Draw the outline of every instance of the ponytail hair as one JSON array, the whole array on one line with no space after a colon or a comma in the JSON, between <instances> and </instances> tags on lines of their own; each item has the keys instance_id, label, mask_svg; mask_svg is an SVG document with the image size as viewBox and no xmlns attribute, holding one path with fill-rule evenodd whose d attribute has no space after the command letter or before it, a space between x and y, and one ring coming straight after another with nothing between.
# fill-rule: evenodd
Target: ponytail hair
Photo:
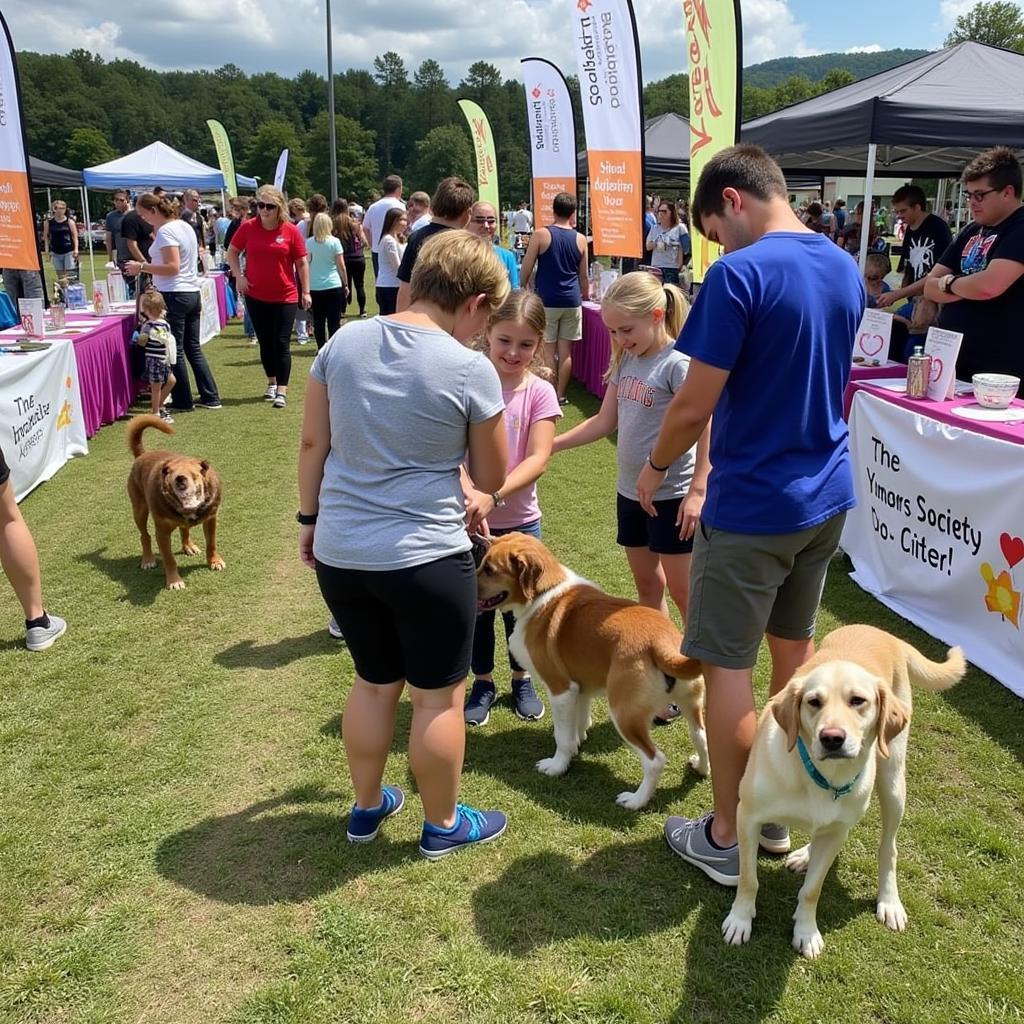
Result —
<instances>
[{"instance_id":1,"label":"ponytail hair","mask_svg":"<svg viewBox=\"0 0 1024 1024\"><path fill-rule=\"evenodd\" d=\"M602 298L602 308L612 306L631 316L646 317L660 309L664 314L662 335L658 342L658 350L674 344L686 320L690 307L685 295L679 287L673 284L663 285L654 275L644 271L636 271L621 276L611 285ZM613 341L610 364L602 380L607 383L618 369L623 357L623 347Z\"/></svg>"},{"instance_id":2,"label":"ponytail hair","mask_svg":"<svg viewBox=\"0 0 1024 1024\"><path fill-rule=\"evenodd\" d=\"M178 207L164 196L158 196L152 193L145 193L137 198L136 206L151 211L156 211L163 215L166 219L174 219L178 217Z\"/></svg>"}]
</instances>

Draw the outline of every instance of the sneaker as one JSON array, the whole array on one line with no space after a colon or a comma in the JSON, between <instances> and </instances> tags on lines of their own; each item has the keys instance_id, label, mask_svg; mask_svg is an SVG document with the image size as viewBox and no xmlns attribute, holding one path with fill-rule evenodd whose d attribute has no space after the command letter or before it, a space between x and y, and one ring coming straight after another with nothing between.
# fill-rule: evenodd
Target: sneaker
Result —
<instances>
[{"instance_id":1,"label":"sneaker","mask_svg":"<svg viewBox=\"0 0 1024 1024\"><path fill-rule=\"evenodd\" d=\"M201 400L196 403L197 407L206 409L215 410L222 409L222 404L219 399L214 399L207 401Z\"/></svg>"},{"instance_id":2,"label":"sneaker","mask_svg":"<svg viewBox=\"0 0 1024 1024\"><path fill-rule=\"evenodd\" d=\"M161 408L159 412L159 418L165 423L172 426L175 422L169 411L165 408Z\"/></svg>"},{"instance_id":3,"label":"sneaker","mask_svg":"<svg viewBox=\"0 0 1024 1024\"><path fill-rule=\"evenodd\" d=\"M558 399L559 406L569 406L569 399L563 396Z\"/></svg>"},{"instance_id":4,"label":"sneaker","mask_svg":"<svg viewBox=\"0 0 1024 1024\"><path fill-rule=\"evenodd\" d=\"M354 805L351 812L347 829L347 838L350 842L361 843L370 842L375 839L383 822L388 818L398 813L404 807L405 797L403 792L398 786L383 786L382 791L382 803L375 808L361 809Z\"/></svg>"},{"instance_id":5,"label":"sneaker","mask_svg":"<svg viewBox=\"0 0 1024 1024\"><path fill-rule=\"evenodd\" d=\"M675 816L667 818L664 828L665 837L670 849L684 860L701 870L716 882L724 886L737 887L739 879L739 852L738 843L724 849L711 844L708 831L714 814L710 813L696 820Z\"/></svg>"},{"instance_id":6,"label":"sneaker","mask_svg":"<svg viewBox=\"0 0 1024 1024\"><path fill-rule=\"evenodd\" d=\"M263 396L264 400L269 401L273 401L277 394L277 384L268 384Z\"/></svg>"},{"instance_id":7,"label":"sneaker","mask_svg":"<svg viewBox=\"0 0 1024 1024\"><path fill-rule=\"evenodd\" d=\"M329 635L336 640L344 640L344 635L335 618L332 616L327 627Z\"/></svg>"},{"instance_id":8,"label":"sneaker","mask_svg":"<svg viewBox=\"0 0 1024 1024\"><path fill-rule=\"evenodd\" d=\"M507 816L501 811L480 811L458 803L456 807L456 822L450 829L443 829L424 821L419 850L422 855L430 860L436 860L468 846L489 842L501 836L507 827Z\"/></svg>"},{"instance_id":9,"label":"sneaker","mask_svg":"<svg viewBox=\"0 0 1024 1024\"><path fill-rule=\"evenodd\" d=\"M496 698L496 691L493 681L476 679L473 684L470 695L464 707L464 715L466 724L472 726L485 726L489 720L489 711Z\"/></svg>"},{"instance_id":10,"label":"sneaker","mask_svg":"<svg viewBox=\"0 0 1024 1024\"><path fill-rule=\"evenodd\" d=\"M257 346L259 343L255 336L247 336L249 340L249 346Z\"/></svg>"},{"instance_id":11,"label":"sneaker","mask_svg":"<svg viewBox=\"0 0 1024 1024\"><path fill-rule=\"evenodd\" d=\"M287 402L285 393L277 393L274 398L272 404L273 408L281 409L286 407Z\"/></svg>"},{"instance_id":12,"label":"sneaker","mask_svg":"<svg viewBox=\"0 0 1024 1024\"><path fill-rule=\"evenodd\" d=\"M35 626L26 629L26 648L31 651L42 651L52 646L54 642L66 632L67 624L65 620L51 613L48 616L49 626Z\"/></svg>"},{"instance_id":13,"label":"sneaker","mask_svg":"<svg viewBox=\"0 0 1024 1024\"><path fill-rule=\"evenodd\" d=\"M297 336L297 345L304 346L308 344L310 339L308 335Z\"/></svg>"},{"instance_id":14,"label":"sneaker","mask_svg":"<svg viewBox=\"0 0 1024 1024\"><path fill-rule=\"evenodd\" d=\"M761 849L774 854L787 854L791 848L790 836L788 826L772 823L767 823L762 826L759 838L759 845Z\"/></svg>"},{"instance_id":15,"label":"sneaker","mask_svg":"<svg viewBox=\"0 0 1024 1024\"><path fill-rule=\"evenodd\" d=\"M521 719L527 721L536 721L543 717L545 711L544 704L537 695L531 677L527 676L521 679L513 679L511 684L515 706L515 714Z\"/></svg>"}]
</instances>

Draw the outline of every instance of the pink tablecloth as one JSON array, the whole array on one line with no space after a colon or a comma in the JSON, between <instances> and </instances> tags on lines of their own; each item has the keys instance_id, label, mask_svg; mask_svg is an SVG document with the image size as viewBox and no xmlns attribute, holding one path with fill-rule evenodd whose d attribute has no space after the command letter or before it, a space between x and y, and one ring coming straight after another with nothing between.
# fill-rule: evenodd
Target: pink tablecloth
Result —
<instances>
[{"instance_id":1,"label":"pink tablecloth","mask_svg":"<svg viewBox=\"0 0 1024 1024\"><path fill-rule=\"evenodd\" d=\"M226 276L223 272L213 271L208 274L213 280L216 290L219 322L222 330L228 321L227 281Z\"/></svg>"},{"instance_id":2,"label":"pink tablecloth","mask_svg":"<svg viewBox=\"0 0 1024 1024\"><path fill-rule=\"evenodd\" d=\"M601 317L599 304L591 302L583 302L583 316L582 339L573 346L572 355L572 372L574 377L580 381L589 392L600 398L604 397L606 387L602 380L609 363L611 351L610 337Z\"/></svg>"},{"instance_id":3,"label":"pink tablecloth","mask_svg":"<svg viewBox=\"0 0 1024 1024\"><path fill-rule=\"evenodd\" d=\"M114 315L93 320L88 333L73 336L74 353L79 375L79 382L87 437L92 437L101 426L116 421L130 408L135 394L135 385L130 371L128 352L134 324L134 315Z\"/></svg>"},{"instance_id":4,"label":"pink tablecloth","mask_svg":"<svg viewBox=\"0 0 1024 1024\"><path fill-rule=\"evenodd\" d=\"M951 409L974 404L973 395L941 402L908 398L904 393L891 391L880 387L873 387L862 379L850 381L845 398L845 409L848 417L854 394L862 389L871 394L937 421L965 430L1018 444L1024 444L1024 421L1011 423L970 420L953 414ZM906 371L901 369L898 373L875 373L874 379L893 376L904 376ZM1012 408L1024 408L1024 401L1013 400Z\"/></svg>"}]
</instances>

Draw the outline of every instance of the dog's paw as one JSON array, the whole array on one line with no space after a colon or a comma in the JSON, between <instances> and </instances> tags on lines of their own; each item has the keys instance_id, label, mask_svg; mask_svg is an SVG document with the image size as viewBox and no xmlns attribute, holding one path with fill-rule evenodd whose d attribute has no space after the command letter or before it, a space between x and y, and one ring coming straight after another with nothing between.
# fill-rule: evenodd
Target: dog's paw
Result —
<instances>
[{"instance_id":1,"label":"dog's paw","mask_svg":"<svg viewBox=\"0 0 1024 1024\"><path fill-rule=\"evenodd\" d=\"M900 932L906 929L908 921L908 916L902 902L897 899L893 901L878 901L876 908L876 918L889 929Z\"/></svg>"},{"instance_id":2,"label":"dog's paw","mask_svg":"<svg viewBox=\"0 0 1024 1024\"><path fill-rule=\"evenodd\" d=\"M556 755L536 762L536 770L541 773L550 776L559 776L563 774L567 771L569 764L569 760Z\"/></svg>"},{"instance_id":3,"label":"dog's paw","mask_svg":"<svg viewBox=\"0 0 1024 1024\"><path fill-rule=\"evenodd\" d=\"M708 777L710 770L710 766L708 760L699 754L695 753L689 757L688 762L689 766L700 776L704 778Z\"/></svg>"},{"instance_id":4,"label":"dog's paw","mask_svg":"<svg viewBox=\"0 0 1024 1024\"><path fill-rule=\"evenodd\" d=\"M200 554L200 548L195 544L191 542L187 544L183 544L182 549L181 548L183 554L189 556L194 556Z\"/></svg>"},{"instance_id":5,"label":"dog's paw","mask_svg":"<svg viewBox=\"0 0 1024 1024\"><path fill-rule=\"evenodd\" d=\"M179 577L176 579L168 581L165 587L170 590L180 590L185 588L185 581Z\"/></svg>"},{"instance_id":6,"label":"dog's paw","mask_svg":"<svg viewBox=\"0 0 1024 1024\"><path fill-rule=\"evenodd\" d=\"M141 569L146 570L151 569L156 567L158 563L155 557L150 559L143 558L140 564Z\"/></svg>"},{"instance_id":7,"label":"dog's paw","mask_svg":"<svg viewBox=\"0 0 1024 1024\"><path fill-rule=\"evenodd\" d=\"M622 807L631 810L640 810L646 805L647 801L640 798L637 792L626 791L619 794L616 799L616 803Z\"/></svg>"},{"instance_id":8,"label":"dog's paw","mask_svg":"<svg viewBox=\"0 0 1024 1024\"><path fill-rule=\"evenodd\" d=\"M226 564L222 558L218 555L209 560L209 568L216 571L222 570L226 568Z\"/></svg>"},{"instance_id":9,"label":"dog's paw","mask_svg":"<svg viewBox=\"0 0 1024 1024\"><path fill-rule=\"evenodd\" d=\"M787 869L795 873L804 873L807 868L809 860L809 843L800 848L791 852L787 857L785 863Z\"/></svg>"},{"instance_id":10,"label":"dog's paw","mask_svg":"<svg viewBox=\"0 0 1024 1024\"><path fill-rule=\"evenodd\" d=\"M825 944L822 935L815 925L804 928L797 926L794 930L792 944L794 949L807 959L815 959L822 953Z\"/></svg>"},{"instance_id":11,"label":"dog's paw","mask_svg":"<svg viewBox=\"0 0 1024 1024\"><path fill-rule=\"evenodd\" d=\"M727 944L736 946L748 943L752 930L752 918L731 910L722 925L723 938Z\"/></svg>"}]
</instances>

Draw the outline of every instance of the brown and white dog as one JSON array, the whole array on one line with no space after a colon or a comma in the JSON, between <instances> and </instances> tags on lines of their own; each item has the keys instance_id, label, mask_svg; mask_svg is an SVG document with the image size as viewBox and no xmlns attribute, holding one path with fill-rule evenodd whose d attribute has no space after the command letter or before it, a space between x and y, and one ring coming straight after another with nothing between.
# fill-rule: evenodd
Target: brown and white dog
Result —
<instances>
[{"instance_id":1,"label":"brown and white dog","mask_svg":"<svg viewBox=\"0 0 1024 1024\"><path fill-rule=\"evenodd\" d=\"M667 759L652 741L650 731L652 719L670 695L686 715L695 751L689 762L700 775L708 775L709 765L702 711L704 689L701 663L679 654L682 636L672 623L658 611L609 595L560 564L539 539L512 532L491 542L478 570L479 606L483 609L510 608L517 622L509 643L513 655L549 692L556 743L556 754L537 763L537 770L553 777L564 773L585 739L591 723L590 708L594 695L606 690L611 717L621 737L640 755L644 779L636 791L619 793L617 802L628 809L640 809L651 799Z\"/></svg>"},{"instance_id":2,"label":"brown and white dog","mask_svg":"<svg viewBox=\"0 0 1024 1024\"><path fill-rule=\"evenodd\" d=\"M891 930L902 931L908 922L896 881L896 836L905 808L905 765L912 705L911 684L936 691L949 689L963 678L966 667L960 648L951 648L944 663L931 662L909 644L879 629L864 625L851 625L835 630L824 639L819 650L767 705L759 720L752 750L740 787L738 818L740 876L734 904L721 929L727 942L736 946L749 940L755 912L758 838L762 825L770 821L810 831L811 842L788 856L787 865L793 871L807 871L794 916L793 946L805 957L816 958L825 944L816 924L816 910L822 884L851 827L864 817L873 788L879 797L882 827L879 854L879 884L876 917Z\"/></svg>"},{"instance_id":3,"label":"brown and white dog","mask_svg":"<svg viewBox=\"0 0 1024 1024\"><path fill-rule=\"evenodd\" d=\"M174 430L155 415L139 415L130 420L127 430L128 445L135 458L128 479L128 489L135 522L139 530L143 550L142 569L154 568L157 563L153 553L147 524L148 516L152 516L158 549L162 556L167 589L185 588L171 548L171 537L175 529L180 529L183 554L197 555L200 549L190 540L189 529L202 525L205 539L207 562L212 570L223 570L225 563L216 550L216 531L217 515L221 500L221 483L218 475L207 461L163 450L143 451L141 435L150 426L171 435Z\"/></svg>"}]
</instances>

